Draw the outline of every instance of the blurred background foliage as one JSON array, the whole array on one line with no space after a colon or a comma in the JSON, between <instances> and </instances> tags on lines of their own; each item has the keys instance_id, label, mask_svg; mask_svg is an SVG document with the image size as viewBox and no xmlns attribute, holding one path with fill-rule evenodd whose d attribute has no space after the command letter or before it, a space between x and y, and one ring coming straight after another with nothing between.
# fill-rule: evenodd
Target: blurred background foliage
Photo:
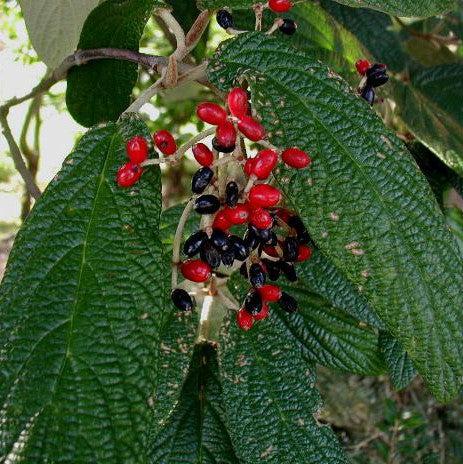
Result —
<instances>
[{"instance_id":1,"label":"blurred background foliage","mask_svg":"<svg viewBox=\"0 0 463 464\"><path fill-rule=\"evenodd\" d=\"M298 46L312 50L316 57L327 62L355 87L359 81L353 65L359 57L368 56L386 62L396 79L380 96L383 102L375 107L385 120L410 147L421 168L431 183L463 250L463 221L461 197L452 194L463 191L461 179L415 139L396 110L400 81L407 81L413 70L460 62L463 58L463 1L459 1L460 9L446 16L420 20L394 18L369 10L355 17L349 13L349 9L329 0L321 0L321 5L308 3L293 13L299 23ZM440 405L427 393L419 379L415 379L409 387L400 392L394 391L387 377L367 378L337 374L320 368L318 384L327 404L319 420L332 424L351 456L353 462L361 464L392 463L452 464L463 463L463 397L449 405ZM65 106L65 84L59 84L43 96L23 105L12 113L12 126L31 170L41 187L45 186L57 172L61 163L75 142L86 131L70 119ZM20 9L16 0L3 0L0 5L0 101L28 90L48 71L38 59L28 39ZM202 129L203 125L194 114L198 102L216 98L210 91L195 83L189 83L180 88L164 91L143 112L151 131L168 128L181 144ZM15 231L30 210L31 202L24 194L21 180L15 171L5 143L0 138L0 277ZM173 206L188 195L190 177L196 167L189 157L177 165L164 168L164 206ZM153 16L149 21L141 42L141 51L153 54L168 55L175 45L174 39L160 19ZM226 35L213 21L207 34L189 58L193 64L212 54ZM186 30L194 22L197 12L190 2L174 0L174 13ZM254 18L250 12L236 12L235 19L237 29L253 28ZM142 70L134 93L135 97L150 85L155 77ZM271 13L265 13L264 24L268 26L274 21ZM461 111L462 100L451 102Z\"/></svg>"}]
</instances>

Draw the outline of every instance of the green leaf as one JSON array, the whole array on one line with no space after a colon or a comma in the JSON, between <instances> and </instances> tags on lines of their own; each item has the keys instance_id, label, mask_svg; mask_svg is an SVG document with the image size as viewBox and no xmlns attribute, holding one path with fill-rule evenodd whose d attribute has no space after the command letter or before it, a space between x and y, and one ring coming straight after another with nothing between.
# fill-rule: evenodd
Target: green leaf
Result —
<instances>
[{"instance_id":1,"label":"green leaf","mask_svg":"<svg viewBox=\"0 0 463 464\"><path fill-rule=\"evenodd\" d=\"M386 331L381 331L379 338L379 346L388 368L391 381L395 389L402 390L408 386L417 374L410 359L399 342L395 339Z\"/></svg>"},{"instance_id":2,"label":"green leaf","mask_svg":"<svg viewBox=\"0 0 463 464\"><path fill-rule=\"evenodd\" d=\"M66 100L68 109L75 120L84 126L89 127L98 123L116 120L129 105L133 88L137 82L138 72L138 65L120 60L99 60L72 69L69 73ZM79 49L88 49L106 47L118 48L138 51L140 39L146 24L154 8L165 6L161 0L107 0L91 13L84 25L78 46Z\"/></svg>"},{"instance_id":3,"label":"green leaf","mask_svg":"<svg viewBox=\"0 0 463 464\"><path fill-rule=\"evenodd\" d=\"M452 232L456 238L460 250L460 254L463 259L463 212L460 208L448 208L445 212L446 220Z\"/></svg>"},{"instance_id":4,"label":"green leaf","mask_svg":"<svg viewBox=\"0 0 463 464\"><path fill-rule=\"evenodd\" d=\"M463 316L459 310L463 305L463 282L462 263L455 243L450 234L428 185L403 145L382 123L363 101L356 97L339 77L331 75L325 66L311 61L310 56L263 34L253 33L242 35L224 44L210 64L210 78L222 89L230 88L237 77L245 75L251 83L254 105L276 146L298 146L312 154L314 161L312 169L297 172L283 168L278 177L287 198L306 223L313 238L322 251L359 289L390 331L402 344L438 400L447 401L458 392L463 372L461 353L463 346Z\"/></svg>"},{"instance_id":5,"label":"green leaf","mask_svg":"<svg viewBox=\"0 0 463 464\"><path fill-rule=\"evenodd\" d=\"M77 46L82 28L87 17L90 13L102 0L81 0L77 2L64 2L60 0L19 0L20 4L31 42L39 57L46 65L52 69L58 66L64 58L74 52Z\"/></svg>"},{"instance_id":6,"label":"green leaf","mask_svg":"<svg viewBox=\"0 0 463 464\"><path fill-rule=\"evenodd\" d=\"M234 9L247 9L251 8L256 3L255 0L231 0L233 1L227 0L196 0L197 5L200 10L213 9L219 9L223 7L226 7Z\"/></svg>"},{"instance_id":7,"label":"green leaf","mask_svg":"<svg viewBox=\"0 0 463 464\"><path fill-rule=\"evenodd\" d=\"M189 371L182 388L178 403L163 427L152 440L151 462L166 464L188 463L195 464L240 464L235 454L226 424L223 396L216 349L208 344L200 344L195 347Z\"/></svg>"},{"instance_id":8,"label":"green leaf","mask_svg":"<svg viewBox=\"0 0 463 464\"><path fill-rule=\"evenodd\" d=\"M448 166L463 176L463 114L460 103L463 98L463 84L460 79L463 72L463 64L459 63L438 66L417 71L411 73L409 82L394 81L394 95L397 106L397 113L415 136L441 159Z\"/></svg>"},{"instance_id":9,"label":"green leaf","mask_svg":"<svg viewBox=\"0 0 463 464\"><path fill-rule=\"evenodd\" d=\"M114 179L118 168L126 159L124 140L136 134L150 136L147 127L142 121L127 121L90 130L66 160L63 168L44 193L17 237L0 292L0 356L3 364L0 373L1 430L0 455L8 461L45 462L146 463L147 429L157 405L153 399L157 378L155 366L160 356L159 349L161 329L165 308L164 290L161 277L167 273L160 263L162 246L158 234L161 205L161 184L159 168L147 170L136 187L129 190L118 188Z\"/></svg>"}]
</instances>

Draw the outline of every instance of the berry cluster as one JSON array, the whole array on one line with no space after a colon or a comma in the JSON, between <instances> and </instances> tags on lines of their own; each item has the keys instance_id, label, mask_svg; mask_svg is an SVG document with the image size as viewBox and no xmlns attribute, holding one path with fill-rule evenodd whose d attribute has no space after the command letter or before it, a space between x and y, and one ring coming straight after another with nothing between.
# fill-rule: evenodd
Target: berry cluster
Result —
<instances>
[{"instance_id":1,"label":"berry cluster","mask_svg":"<svg viewBox=\"0 0 463 464\"><path fill-rule=\"evenodd\" d=\"M225 9L222 9L218 11L216 18L219 25L226 30L233 30L234 26L234 21L231 12ZM281 18L277 20L278 29L285 35L292 35L297 31L297 24L291 18ZM276 13L284 13L289 11L293 6L293 2L289 0L269 0L268 4L268 8Z\"/></svg>"},{"instance_id":2,"label":"berry cluster","mask_svg":"<svg viewBox=\"0 0 463 464\"><path fill-rule=\"evenodd\" d=\"M280 150L265 141L265 130L261 123L252 117L248 92L241 88L233 88L227 96L227 109L215 103L205 102L198 105L197 116L203 121L216 127L211 149L205 143L198 143L192 147L194 157L202 167L194 174L192 181L192 191L194 195L194 210L203 217L201 228L190 236L183 244L183 253L187 258L178 265L184 279L197 283L203 283L211 279L213 272L222 266L231 267L237 263L252 286L237 317L238 325L245 330L250 329L254 322L266 318L269 311L268 303L278 302L282 308L289 312L297 310L297 303L293 298L274 285L267 284L267 279L276 280L283 274L291 281L297 280L294 263L309 259L312 251L308 246L309 236L300 219L279 206L282 196L278 189L266 182L280 161L295 169L303 169L310 165L311 159L307 153L295 147ZM216 166L230 162L242 166L244 182L237 179L226 179L221 193L218 183ZM191 310L195 303L185 290L176 288L172 293L172 300L179 310ZM242 138L265 146L255 157L249 158L243 156ZM233 232L233 228L247 226L243 237Z\"/></svg>"},{"instance_id":3,"label":"berry cluster","mask_svg":"<svg viewBox=\"0 0 463 464\"><path fill-rule=\"evenodd\" d=\"M359 74L364 77L360 87L360 96L364 99L372 106L376 97L374 89L383 85L388 82L389 78L386 65L378 63L372 64L367 60L361 59L356 62L356 68Z\"/></svg>"}]
</instances>

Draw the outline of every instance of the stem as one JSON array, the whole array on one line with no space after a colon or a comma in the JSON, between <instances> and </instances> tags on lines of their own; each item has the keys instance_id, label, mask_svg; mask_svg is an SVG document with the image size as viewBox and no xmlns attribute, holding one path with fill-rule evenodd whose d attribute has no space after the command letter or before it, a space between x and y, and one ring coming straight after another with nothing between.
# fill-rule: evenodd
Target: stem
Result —
<instances>
[{"instance_id":1,"label":"stem","mask_svg":"<svg viewBox=\"0 0 463 464\"><path fill-rule=\"evenodd\" d=\"M262 146L265 148L274 150L280 153L281 151L280 149L271 143L265 140L261 140L255 143Z\"/></svg>"},{"instance_id":2,"label":"stem","mask_svg":"<svg viewBox=\"0 0 463 464\"><path fill-rule=\"evenodd\" d=\"M243 195L246 195L250 191L257 179L258 178L254 175L251 175L249 178L248 182L244 190Z\"/></svg>"},{"instance_id":3,"label":"stem","mask_svg":"<svg viewBox=\"0 0 463 464\"><path fill-rule=\"evenodd\" d=\"M176 42L177 47L173 55L177 61L181 60L186 56L187 50L185 43L185 32L176 19L171 13L169 9L163 8L157 10L157 14L162 20L173 34L175 36Z\"/></svg>"}]
</instances>

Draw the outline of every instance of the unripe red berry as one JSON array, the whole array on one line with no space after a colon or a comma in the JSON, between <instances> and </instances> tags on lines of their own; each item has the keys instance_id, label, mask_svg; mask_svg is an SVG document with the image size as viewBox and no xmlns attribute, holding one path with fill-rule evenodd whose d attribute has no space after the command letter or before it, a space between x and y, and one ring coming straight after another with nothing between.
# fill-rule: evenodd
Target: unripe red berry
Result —
<instances>
[{"instance_id":1,"label":"unripe red berry","mask_svg":"<svg viewBox=\"0 0 463 464\"><path fill-rule=\"evenodd\" d=\"M258 321L266 319L269 315L269 311L270 311L269 305L263 303L261 311L257 314L253 316L255 321Z\"/></svg>"},{"instance_id":2,"label":"unripe red berry","mask_svg":"<svg viewBox=\"0 0 463 464\"><path fill-rule=\"evenodd\" d=\"M248 331L253 327L254 321L254 320L253 316L244 309L240 309L237 313L237 323L241 330Z\"/></svg>"},{"instance_id":3,"label":"unripe red berry","mask_svg":"<svg viewBox=\"0 0 463 464\"><path fill-rule=\"evenodd\" d=\"M282 159L284 163L293 168L298 169L302 169L306 167L311 164L311 159L309 155L305 152L297 148L293 147L294 148L289 148L285 150L282 154Z\"/></svg>"},{"instance_id":4,"label":"unripe red berry","mask_svg":"<svg viewBox=\"0 0 463 464\"><path fill-rule=\"evenodd\" d=\"M194 282L199 283L205 282L210 279L211 275L211 269L210 265L201 260L197 259L193 260L188 260L182 263L180 268L183 276L187 279Z\"/></svg>"},{"instance_id":5,"label":"unripe red berry","mask_svg":"<svg viewBox=\"0 0 463 464\"><path fill-rule=\"evenodd\" d=\"M228 95L227 101L229 110L230 110L231 114L238 118L241 118L249 113L249 109L248 94L244 89L238 87L233 89L232 89Z\"/></svg>"},{"instance_id":6,"label":"unripe red berry","mask_svg":"<svg viewBox=\"0 0 463 464\"><path fill-rule=\"evenodd\" d=\"M227 113L225 109L219 105L214 103L209 102L205 102L197 105L197 114L198 118L207 123L213 125L220 125L226 122L227 118Z\"/></svg>"},{"instance_id":7,"label":"unripe red berry","mask_svg":"<svg viewBox=\"0 0 463 464\"><path fill-rule=\"evenodd\" d=\"M364 59L359 59L356 63L355 65L358 73L363 76L366 74L367 70L371 67L371 63L368 60Z\"/></svg>"},{"instance_id":8,"label":"unripe red berry","mask_svg":"<svg viewBox=\"0 0 463 464\"><path fill-rule=\"evenodd\" d=\"M227 218L224 210L219 210L215 216L212 226L214 229L218 229L223 231L227 231L233 225Z\"/></svg>"},{"instance_id":9,"label":"unripe red berry","mask_svg":"<svg viewBox=\"0 0 463 464\"><path fill-rule=\"evenodd\" d=\"M253 173L254 166L255 162L255 158L247 158L245 163L243 167L244 172L248 177L252 175Z\"/></svg>"},{"instance_id":10,"label":"unripe red berry","mask_svg":"<svg viewBox=\"0 0 463 464\"><path fill-rule=\"evenodd\" d=\"M136 164L129 162L122 166L118 171L116 179L119 186L125 188L133 186L140 178L143 172L143 168Z\"/></svg>"},{"instance_id":11,"label":"unripe red berry","mask_svg":"<svg viewBox=\"0 0 463 464\"><path fill-rule=\"evenodd\" d=\"M263 247L263 249L264 253L271 257L278 258L279 256L279 255L275 247L268 245L267 245Z\"/></svg>"},{"instance_id":12,"label":"unripe red berry","mask_svg":"<svg viewBox=\"0 0 463 464\"><path fill-rule=\"evenodd\" d=\"M298 262L302 262L310 259L312 255L313 249L305 245L300 245L298 251L298 255L297 260Z\"/></svg>"},{"instance_id":13,"label":"unripe red berry","mask_svg":"<svg viewBox=\"0 0 463 464\"><path fill-rule=\"evenodd\" d=\"M230 223L234 225L238 225L243 224L247 222L249 217L249 212L247 206L243 204L237 204L234 208L228 207L224 208L225 217Z\"/></svg>"},{"instance_id":14,"label":"unripe red berry","mask_svg":"<svg viewBox=\"0 0 463 464\"><path fill-rule=\"evenodd\" d=\"M214 161L214 157L213 153L206 145L202 143L198 143L193 147L192 151L195 158L198 163L203 166L208 167L212 165Z\"/></svg>"},{"instance_id":15,"label":"unripe red berry","mask_svg":"<svg viewBox=\"0 0 463 464\"><path fill-rule=\"evenodd\" d=\"M277 13L283 13L288 11L293 7L293 3L289 0L269 0L269 8L273 11Z\"/></svg>"},{"instance_id":16,"label":"unripe red berry","mask_svg":"<svg viewBox=\"0 0 463 464\"><path fill-rule=\"evenodd\" d=\"M269 212L265 209L260 207L252 210L249 215L249 222L254 226L259 229L266 229L270 228L273 224L273 219Z\"/></svg>"},{"instance_id":17,"label":"unripe red berry","mask_svg":"<svg viewBox=\"0 0 463 464\"><path fill-rule=\"evenodd\" d=\"M177 145L174 138L170 132L166 130L160 130L154 134L153 139L156 146L163 154L169 156L175 153L177 149Z\"/></svg>"},{"instance_id":18,"label":"unripe red berry","mask_svg":"<svg viewBox=\"0 0 463 464\"><path fill-rule=\"evenodd\" d=\"M279 301L282 295L282 291L279 286L268 284L266 284L261 287L257 290L260 294L263 301L268 302L275 302Z\"/></svg>"},{"instance_id":19,"label":"unripe red berry","mask_svg":"<svg viewBox=\"0 0 463 464\"><path fill-rule=\"evenodd\" d=\"M267 149L259 152L256 157L252 167L252 172L258 179L263 180L268 178L278 163L278 154L275 150Z\"/></svg>"},{"instance_id":20,"label":"unripe red berry","mask_svg":"<svg viewBox=\"0 0 463 464\"><path fill-rule=\"evenodd\" d=\"M260 140L264 139L266 133L264 128L261 123L249 116L243 116L238 123L238 128L243 135L250 140L256 142Z\"/></svg>"},{"instance_id":21,"label":"unripe red berry","mask_svg":"<svg viewBox=\"0 0 463 464\"><path fill-rule=\"evenodd\" d=\"M140 164L148 158L148 152L149 150L147 141L143 137L139 136L135 136L128 141L126 145L126 149L128 157L131 162L135 164Z\"/></svg>"},{"instance_id":22,"label":"unripe red berry","mask_svg":"<svg viewBox=\"0 0 463 464\"><path fill-rule=\"evenodd\" d=\"M216 132L216 140L219 146L228 149L236 146L236 137L237 136L236 131L232 123L226 120L225 122L218 126Z\"/></svg>"},{"instance_id":23,"label":"unripe red berry","mask_svg":"<svg viewBox=\"0 0 463 464\"><path fill-rule=\"evenodd\" d=\"M276 188L270 185L266 184L260 184L252 187L249 193L248 200L249 198L249 203L253 208L260 207L268 208L276 205L280 202L281 198L281 192Z\"/></svg>"}]
</instances>

